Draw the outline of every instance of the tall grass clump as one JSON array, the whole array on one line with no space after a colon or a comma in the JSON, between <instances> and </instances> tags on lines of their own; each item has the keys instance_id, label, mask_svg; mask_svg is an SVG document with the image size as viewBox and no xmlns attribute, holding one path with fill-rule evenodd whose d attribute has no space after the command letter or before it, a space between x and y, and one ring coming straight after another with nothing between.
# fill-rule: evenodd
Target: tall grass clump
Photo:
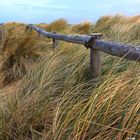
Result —
<instances>
[{"instance_id":1,"label":"tall grass clump","mask_svg":"<svg viewBox=\"0 0 140 140\"><path fill-rule=\"evenodd\" d=\"M1 84L2 85L6 85L9 83L19 79L24 75L25 75L27 71L36 60L40 57L43 52L42 50L43 44L43 40L41 39L40 38L38 34L32 31L31 32L26 30L26 25L22 24L12 23L6 23L8 24L4 24L4 33L5 35L4 40L1 44L1 50L0 57L1 61L0 66L0 74L1 80L0 78Z\"/></svg>"},{"instance_id":2,"label":"tall grass clump","mask_svg":"<svg viewBox=\"0 0 140 140\"><path fill-rule=\"evenodd\" d=\"M135 22L136 23L140 23L140 15L136 15L138 16L134 16L130 17L130 20L133 24Z\"/></svg>"},{"instance_id":3,"label":"tall grass clump","mask_svg":"<svg viewBox=\"0 0 140 140\"><path fill-rule=\"evenodd\" d=\"M43 58L36 64L34 66L24 77L21 83L21 87L19 88L18 92L14 98L10 98L10 100L6 100L2 106L6 109L8 113L6 117L5 111L1 113L5 117L4 122L0 121L1 123L5 123L1 127L0 136L3 140L5 138L18 139L35 138L39 137L43 137L49 139L52 137L53 118L55 113L55 109L60 100L61 95L64 91L68 91L70 89L78 83L84 82L87 75L86 71L87 63L87 54L78 47L74 47L68 51L68 47L62 46L63 50L59 49L54 52L52 50L48 50L44 58ZM74 55L78 52L79 55ZM84 72L85 74L81 73Z\"/></svg>"},{"instance_id":4,"label":"tall grass clump","mask_svg":"<svg viewBox=\"0 0 140 140\"><path fill-rule=\"evenodd\" d=\"M89 22L84 22L76 25L72 25L71 30L73 33L86 34L90 34L92 29L94 25Z\"/></svg>"},{"instance_id":5,"label":"tall grass clump","mask_svg":"<svg viewBox=\"0 0 140 140\"><path fill-rule=\"evenodd\" d=\"M54 139L66 139L70 140L72 139L77 140L81 140L81 139L85 140L98 139L104 140L113 139L117 139L121 140L126 139L133 137L139 140L140 134L140 129L139 122L140 120L139 115L139 111L140 107L139 100L140 81L139 68L128 70L118 75L108 75L100 85L95 88L85 88L86 84L77 86L61 96L62 98L57 107L56 110L57 113L55 115L53 128L54 132Z\"/></svg>"},{"instance_id":6,"label":"tall grass clump","mask_svg":"<svg viewBox=\"0 0 140 140\"><path fill-rule=\"evenodd\" d=\"M69 47L65 43L54 51L48 48L44 57L40 59L24 77L21 82L21 85L15 94L11 97L5 97L1 98L0 115L0 139L22 139L20 140L28 139L50 139L59 140L72 139L77 140L84 139L82 140L99 139L126 139L130 137L139 137L139 113L140 103L139 105L140 76L139 65L132 64L132 67L118 73L114 71L117 66L114 66L114 70L110 71L104 75L102 79L92 79L88 78L89 72L89 65L88 61L89 53L76 45Z\"/></svg>"},{"instance_id":7,"label":"tall grass clump","mask_svg":"<svg viewBox=\"0 0 140 140\"><path fill-rule=\"evenodd\" d=\"M107 37L111 37L112 33L112 30L111 30L114 25L116 24L120 24L121 23L126 22L126 17L124 17L120 15L115 15L117 16L105 16L100 18L96 23L93 30L95 32L100 32L107 36Z\"/></svg>"},{"instance_id":8,"label":"tall grass clump","mask_svg":"<svg viewBox=\"0 0 140 140\"><path fill-rule=\"evenodd\" d=\"M49 24L44 23L40 23L40 24L35 25L47 31L48 30L49 30L48 26L49 28Z\"/></svg>"},{"instance_id":9,"label":"tall grass clump","mask_svg":"<svg viewBox=\"0 0 140 140\"><path fill-rule=\"evenodd\" d=\"M106 39L109 40L113 40L125 43L138 45L140 42L140 29L139 31L140 21L139 23L140 19L139 16L133 17L125 17L121 15L118 15L114 16L105 16L100 18L95 25L93 32L99 32L103 33Z\"/></svg>"},{"instance_id":10,"label":"tall grass clump","mask_svg":"<svg viewBox=\"0 0 140 140\"><path fill-rule=\"evenodd\" d=\"M49 24L48 25L45 29L47 30L45 31L51 31L56 32L61 31L67 28L68 26L68 24L66 20L64 19L60 19L56 20L52 22Z\"/></svg>"}]
</instances>

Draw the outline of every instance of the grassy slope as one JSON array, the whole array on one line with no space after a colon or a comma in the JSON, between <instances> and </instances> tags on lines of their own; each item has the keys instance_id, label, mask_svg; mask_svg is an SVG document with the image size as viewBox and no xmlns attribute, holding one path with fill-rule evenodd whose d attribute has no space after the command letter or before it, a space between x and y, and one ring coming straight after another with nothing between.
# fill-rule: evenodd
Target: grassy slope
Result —
<instances>
[{"instance_id":1,"label":"grassy slope","mask_svg":"<svg viewBox=\"0 0 140 140\"><path fill-rule=\"evenodd\" d=\"M33 31L30 32L25 30L25 25L9 23L5 25L7 32L6 39L2 45L1 64L2 66L1 71L2 83L5 88L1 90L2 95L10 85L13 91L12 96L2 96L1 98L0 115L0 139L15 139L19 140L32 139L39 140L49 139L62 140L69 139L79 140L102 139L126 139L129 137L134 137L138 138L140 135L140 128L139 124L140 118L140 103L139 99L140 95L140 66L134 62L129 62L125 60L103 54L102 79L89 79L89 50L78 45L66 43L61 43L59 48L52 50L50 42L52 40L41 37ZM100 32L104 33L106 39L114 40L131 44L139 44L140 37L139 26L140 18L137 17L129 18L117 16L115 17L103 17L96 23L94 29L88 27L88 30L82 28L84 33L96 32ZM42 24L38 26L50 31L55 31L65 33L71 33L75 27L78 34L83 24L72 27L73 28L68 27L66 21L61 19L61 20L53 22L53 24L49 25ZM14 61L11 62L11 54ZM61 30L63 24L66 26ZM132 33L132 28L135 29ZM8 80L4 78L7 76Z\"/></svg>"}]
</instances>

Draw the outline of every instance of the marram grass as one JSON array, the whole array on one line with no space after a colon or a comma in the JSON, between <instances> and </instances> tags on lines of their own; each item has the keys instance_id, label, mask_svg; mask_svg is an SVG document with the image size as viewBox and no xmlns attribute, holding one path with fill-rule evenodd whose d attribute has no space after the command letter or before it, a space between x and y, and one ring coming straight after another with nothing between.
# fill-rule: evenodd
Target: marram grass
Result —
<instances>
[{"instance_id":1,"label":"marram grass","mask_svg":"<svg viewBox=\"0 0 140 140\"><path fill-rule=\"evenodd\" d=\"M78 24L74 25L71 27L71 31L74 33L85 34L90 34L92 29L93 29L94 25L89 22L85 22Z\"/></svg>"},{"instance_id":2,"label":"marram grass","mask_svg":"<svg viewBox=\"0 0 140 140\"><path fill-rule=\"evenodd\" d=\"M95 29L94 27L93 32L100 32L104 34L104 37L110 40L117 41L124 43L139 45L140 41L140 18L139 16L131 17L125 17L121 15L118 15L114 16L105 16L100 18L95 25Z\"/></svg>"},{"instance_id":3,"label":"marram grass","mask_svg":"<svg viewBox=\"0 0 140 140\"><path fill-rule=\"evenodd\" d=\"M6 31L6 39L3 45L3 50L1 54L1 67L5 66L5 70L1 72L4 77L9 71L14 78L0 90L1 95L0 110L0 139L3 140L99 140L122 140L131 138L140 139L140 67L139 63L118 58L103 54L102 63L102 77L94 79L90 79L89 62L89 50L82 46L68 43L60 43L60 47L52 50L51 40L40 36L33 31L26 31L25 24L9 23L5 25ZM128 28L128 24L126 22L127 18L118 16L120 28L124 30L119 31L115 27L118 21L112 21L115 26L109 27L109 31L105 30L107 36L116 32L117 36L113 38L122 41L119 37L133 27L136 31L135 37L138 37L139 31L135 26L138 22L138 18L131 19L131 23ZM9 64L5 65L5 61L12 62L9 58L12 54L15 59L13 66L8 68ZM129 38L123 42L138 43L129 32ZM103 24L109 24L103 22L101 27L97 22L94 29L102 29ZM71 28L68 27L61 32L71 32ZM24 65L26 72L19 66ZM105 21L114 17L106 17ZM47 27L48 25L41 24L40 26ZM9 94L4 94L9 91Z\"/></svg>"}]
</instances>

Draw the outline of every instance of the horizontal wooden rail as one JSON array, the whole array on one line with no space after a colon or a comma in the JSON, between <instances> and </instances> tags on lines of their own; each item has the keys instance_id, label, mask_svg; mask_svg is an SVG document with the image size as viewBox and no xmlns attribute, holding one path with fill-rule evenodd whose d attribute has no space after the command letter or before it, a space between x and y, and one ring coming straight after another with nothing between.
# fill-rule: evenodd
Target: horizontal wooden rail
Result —
<instances>
[{"instance_id":1,"label":"horizontal wooden rail","mask_svg":"<svg viewBox=\"0 0 140 140\"><path fill-rule=\"evenodd\" d=\"M140 63L140 46L135 47L137 46L124 45L112 42L109 42L100 40L96 40L95 42L95 46L94 44L93 48L106 53L116 56L121 57L123 57L129 60L139 61Z\"/></svg>"},{"instance_id":2,"label":"horizontal wooden rail","mask_svg":"<svg viewBox=\"0 0 140 140\"><path fill-rule=\"evenodd\" d=\"M43 35L49 38L52 38L54 43L54 46L58 46L58 43L56 43L56 40L59 40L73 43L80 44L84 45L86 48L90 48L90 68L92 72L91 71L91 75L92 77L96 77L99 75L101 67L101 56L100 51L103 52L116 56L125 58L129 60L133 60L139 62L140 62L140 47L136 46L124 45L117 43L104 41L99 39L103 36L99 33L88 35L70 35L58 34L44 31L44 30L38 27L31 24L29 24L28 26L27 24L27 29L33 30L31 29L33 29L38 32L38 33Z\"/></svg>"},{"instance_id":3,"label":"horizontal wooden rail","mask_svg":"<svg viewBox=\"0 0 140 140\"><path fill-rule=\"evenodd\" d=\"M87 47L96 49L96 50L104 52L115 56L122 57L123 57L130 60L139 61L140 63L140 47L138 47L127 45L118 44L118 43L104 41L96 39L94 36L84 35L74 36L76 35L66 35L53 33L47 32L40 28L33 25L28 25L28 28L36 30L39 33L49 38L53 38L57 40L60 40L73 43L82 44L86 46ZM94 41L94 46L93 44Z\"/></svg>"},{"instance_id":4,"label":"horizontal wooden rail","mask_svg":"<svg viewBox=\"0 0 140 140\"><path fill-rule=\"evenodd\" d=\"M70 35L58 34L52 32L51 34L51 32L47 32L40 28L36 26L29 24L27 27L27 29L31 29L29 30L33 29L38 32L38 33L43 35L49 38L52 38L58 40L69 42L79 44L87 45L88 47L88 44L92 37L90 36L85 35L83 36Z\"/></svg>"}]
</instances>

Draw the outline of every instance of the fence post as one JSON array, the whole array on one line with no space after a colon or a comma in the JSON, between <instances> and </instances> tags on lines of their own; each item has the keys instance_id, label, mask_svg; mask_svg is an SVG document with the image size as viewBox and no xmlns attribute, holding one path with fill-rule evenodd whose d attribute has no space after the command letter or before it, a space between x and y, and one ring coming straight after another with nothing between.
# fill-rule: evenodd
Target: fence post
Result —
<instances>
[{"instance_id":1,"label":"fence post","mask_svg":"<svg viewBox=\"0 0 140 140\"><path fill-rule=\"evenodd\" d=\"M5 28L3 23L1 23L0 26L0 51L1 51L3 47L2 47L5 41Z\"/></svg>"},{"instance_id":2,"label":"fence post","mask_svg":"<svg viewBox=\"0 0 140 140\"><path fill-rule=\"evenodd\" d=\"M53 38L53 47L52 45L53 49L58 47L59 45L59 41ZM56 32L52 32L55 34L56 34Z\"/></svg>"},{"instance_id":3,"label":"fence post","mask_svg":"<svg viewBox=\"0 0 140 140\"><path fill-rule=\"evenodd\" d=\"M0 23L0 41L3 40L4 34L4 24L2 23Z\"/></svg>"},{"instance_id":4,"label":"fence post","mask_svg":"<svg viewBox=\"0 0 140 140\"><path fill-rule=\"evenodd\" d=\"M95 78L100 76L101 72L101 52L96 50L97 49L93 49L91 46L90 51L90 68L91 78ZM94 33L90 35L94 37L94 39L100 39L102 36L102 34L98 33ZM94 43L94 41L92 44L93 47Z\"/></svg>"}]
</instances>

